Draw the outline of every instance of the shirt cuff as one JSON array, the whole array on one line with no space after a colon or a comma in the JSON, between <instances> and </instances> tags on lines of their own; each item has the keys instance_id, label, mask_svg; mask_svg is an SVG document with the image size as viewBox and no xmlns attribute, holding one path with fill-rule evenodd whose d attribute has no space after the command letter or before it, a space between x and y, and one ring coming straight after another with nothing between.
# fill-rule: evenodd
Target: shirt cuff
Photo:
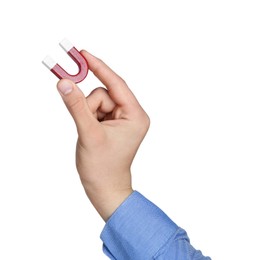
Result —
<instances>
[{"instance_id":1,"label":"shirt cuff","mask_svg":"<svg viewBox=\"0 0 253 260\"><path fill-rule=\"evenodd\" d=\"M164 212L138 192L134 191L119 207L108 220L100 236L104 244L103 247L105 253L113 259L136 259L140 260L145 259L145 260L150 259L168 242L178 229L178 227Z\"/></svg>"}]
</instances>

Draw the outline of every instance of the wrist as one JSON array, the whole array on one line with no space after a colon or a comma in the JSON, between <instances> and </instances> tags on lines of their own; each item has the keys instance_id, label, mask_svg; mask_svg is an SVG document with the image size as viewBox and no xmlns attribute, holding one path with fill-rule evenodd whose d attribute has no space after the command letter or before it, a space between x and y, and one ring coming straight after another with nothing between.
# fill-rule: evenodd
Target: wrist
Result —
<instances>
[{"instance_id":1,"label":"wrist","mask_svg":"<svg viewBox=\"0 0 253 260\"><path fill-rule=\"evenodd\" d=\"M106 187L97 187L93 185L84 185L84 188L87 195L89 199L99 214L103 219L106 222L119 206L123 203L125 199L132 194L133 190L130 184L129 186L119 189L106 189Z\"/></svg>"}]
</instances>

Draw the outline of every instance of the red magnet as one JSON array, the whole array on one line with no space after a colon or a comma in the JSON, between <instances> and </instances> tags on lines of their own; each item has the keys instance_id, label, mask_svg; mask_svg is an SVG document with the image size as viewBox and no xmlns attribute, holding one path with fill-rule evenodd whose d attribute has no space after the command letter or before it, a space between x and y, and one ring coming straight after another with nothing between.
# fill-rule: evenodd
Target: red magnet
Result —
<instances>
[{"instance_id":1,"label":"red magnet","mask_svg":"<svg viewBox=\"0 0 253 260\"><path fill-rule=\"evenodd\" d=\"M79 72L75 75L71 75L68 73L58 64L49 56L48 56L42 61L45 66L60 79L68 79L74 82L74 83L78 83L84 80L88 73L88 65L86 60L76 48L66 39L65 39L59 44L75 62L78 66L79 68Z\"/></svg>"}]
</instances>

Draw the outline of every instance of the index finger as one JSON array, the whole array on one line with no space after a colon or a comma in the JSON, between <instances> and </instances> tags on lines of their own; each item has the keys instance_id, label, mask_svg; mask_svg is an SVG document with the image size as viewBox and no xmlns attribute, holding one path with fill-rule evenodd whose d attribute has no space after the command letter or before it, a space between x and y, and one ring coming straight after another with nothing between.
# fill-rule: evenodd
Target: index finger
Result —
<instances>
[{"instance_id":1,"label":"index finger","mask_svg":"<svg viewBox=\"0 0 253 260\"><path fill-rule=\"evenodd\" d=\"M118 75L108 66L101 60L84 50L82 50L81 53L86 59L88 63L89 67L89 68L100 81L104 84L107 89L109 94L115 103L122 106L133 104L138 104L138 102L135 97L134 95L128 87L124 80Z\"/></svg>"}]
</instances>

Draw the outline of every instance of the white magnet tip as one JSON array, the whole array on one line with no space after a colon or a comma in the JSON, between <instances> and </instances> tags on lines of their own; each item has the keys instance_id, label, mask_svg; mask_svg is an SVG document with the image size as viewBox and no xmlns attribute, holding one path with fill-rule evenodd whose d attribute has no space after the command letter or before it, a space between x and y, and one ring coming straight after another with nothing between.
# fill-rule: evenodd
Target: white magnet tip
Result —
<instances>
[{"instance_id":1,"label":"white magnet tip","mask_svg":"<svg viewBox=\"0 0 253 260\"><path fill-rule=\"evenodd\" d=\"M57 64L50 56L46 56L44 60L41 62L50 70Z\"/></svg>"},{"instance_id":2,"label":"white magnet tip","mask_svg":"<svg viewBox=\"0 0 253 260\"><path fill-rule=\"evenodd\" d=\"M71 49L73 48L73 44L68 40L66 38L64 39L59 43L62 48L67 52Z\"/></svg>"}]
</instances>

